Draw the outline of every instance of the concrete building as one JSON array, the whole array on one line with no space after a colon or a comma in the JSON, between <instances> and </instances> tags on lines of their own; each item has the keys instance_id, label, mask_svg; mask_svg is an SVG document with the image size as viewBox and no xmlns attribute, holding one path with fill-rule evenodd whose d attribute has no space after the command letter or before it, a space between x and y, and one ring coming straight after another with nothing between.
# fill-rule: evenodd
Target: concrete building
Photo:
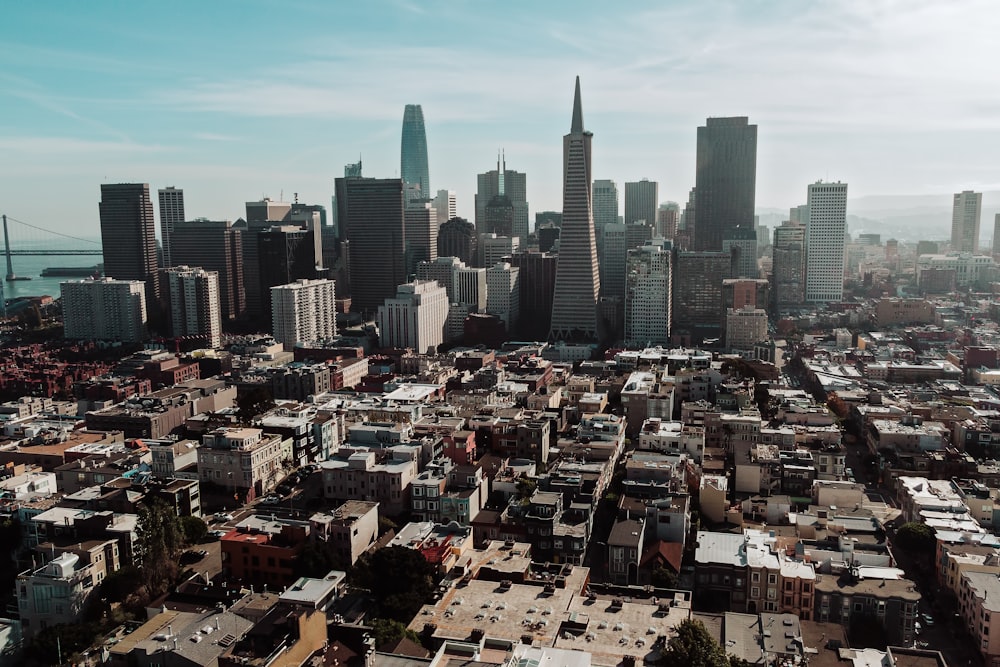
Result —
<instances>
[{"instance_id":1,"label":"concrete building","mask_svg":"<svg viewBox=\"0 0 1000 667\"><path fill-rule=\"evenodd\" d=\"M104 275L115 280L144 282L147 306L151 308L159 302L157 246L155 236L155 219L148 184L101 184L100 220L104 266Z\"/></svg>"},{"instance_id":2,"label":"concrete building","mask_svg":"<svg viewBox=\"0 0 1000 667\"><path fill-rule=\"evenodd\" d=\"M966 252L960 253L934 254L926 254L918 257L916 269L919 285L923 291L927 284L929 275L934 272L945 273L950 280L950 289L974 286L995 266L992 256L986 255L978 255ZM942 290L931 290L936 293Z\"/></svg>"},{"instance_id":3,"label":"concrete building","mask_svg":"<svg viewBox=\"0 0 1000 667\"><path fill-rule=\"evenodd\" d=\"M451 302L469 306L472 312L480 312L486 308L488 295L487 269L459 266L455 270L453 279L454 283L453 294L448 296Z\"/></svg>"},{"instance_id":4,"label":"concrete building","mask_svg":"<svg viewBox=\"0 0 1000 667\"><path fill-rule=\"evenodd\" d=\"M484 268L505 260L520 249L521 245L519 238L488 233L489 234L480 234L478 241L478 266Z\"/></svg>"},{"instance_id":5,"label":"concrete building","mask_svg":"<svg viewBox=\"0 0 1000 667\"><path fill-rule=\"evenodd\" d=\"M172 186L158 190L158 197L160 220L161 240L163 255L163 266L168 268L174 266L171 253L172 245L172 236L175 225L185 221L184 202L183 190Z\"/></svg>"},{"instance_id":6,"label":"concrete building","mask_svg":"<svg viewBox=\"0 0 1000 667\"><path fill-rule=\"evenodd\" d=\"M390 449L380 456L374 451L356 451L348 456L339 456L320 463L325 498L339 501L361 500L377 502L385 513L394 516L410 509L411 484L418 474L418 462L416 457L395 449Z\"/></svg>"},{"instance_id":7,"label":"concrete building","mask_svg":"<svg viewBox=\"0 0 1000 667\"><path fill-rule=\"evenodd\" d=\"M437 243L437 257L455 257L466 264L471 266L477 262L478 254L478 236L474 224L462 218L452 217L442 224L438 230Z\"/></svg>"},{"instance_id":8,"label":"concrete building","mask_svg":"<svg viewBox=\"0 0 1000 667\"><path fill-rule=\"evenodd\" d=\"M271 287L272 329L275 340L289 346L304 342L312 342L330 339L336 336L335 281L322 279L315 280L299 280L293 283Z\"/></svg>"},{"instance_id":9,"label":"concrete building","mask_svg":"<svg viewBox=\"0 0 1000 667\"><path fill-rule=\"evenodd\" d=\"M351 499L338 506L332 513L317 513L310 518L314 539L325 541L341 559L344 564L352 566L356 564L359 557L374 545L379 535L378 502Z\"/></svg>"},{"instance_id":10,"label":"concrete building","mask_svg":"<svg viewBox=\"0 0 1000 667\"><path fill-rule=\"evenodd\" d=\"M405 244L408 276L415 273L417 265L423 261L434 261L437 257L437 242L439 223L436 210L429 202L409 202L405 211Z\"/></svg>"},{"instance_id":11,"label":"concrete building","mask_svg":"<svg viewBox=\"0 0 1000 667\"><path fill-rule=\"evenodd\" d=\"M722 281L731 277L732 256L727 252L694 252L678 251L674 258L674 279L672 284L673 300L673 332L683 331L695 343L721 335L722 293Z\"/></svg>"},{"instance_id":12,"label":"concrete building","mask_svg":"<svg viewBox=\"0 0 1000 667\"><path fill-rule=\"evenodd\" d=\"M643 221L651 226L655 224L656 220L657 207L659 199L657 182L644 178L637 182L626 182L624 188L624 223L629 224L639 221Z\"/></svg>"},{"instance_id":13,"label":"concrete building","mask_svg":"<svg viewBox=\"0 0 1000 667\"><path fill-rule=\"evenodd\" d=\"M438 190L435 197L432 201L432 205L436 212L436 217L439 224L453 219L457 217L456 192L449 190Z\"/></svg>"},{"instance_id":14,"label":"concrete building","mask_svg":"<svg viewBox=\"0 0 1000 667\"><path fill-rule=\"evenodd\" d=\"M666 241L658 238L628 252L625 292L625 336L626 346L635 347L668 343L672 324L672 255Z\"/></svg>"},{"instance_id":15,"label":"concrete building","mask_svg":"<svg viewBox=\"0 0 1000 667\"><path fill-rule=\"evenodd\" d=\"M238 319L246 310L246 298L243 257L242 252L243 232L228 221L217 221L199 220L192 222L179 222L174 224L170 239L172 265L183 265L202 268L207 271L213 271L218 274L220 307L223 320L228 322Z\"/></svg>"},{"instance_id":16,"label":"concrete building","mask_svg":"<svg viewBox=\"0 0 1000 667\"><path fill-rule=\"evenodd\" d=\"M261 270L259 248L259 238L261 233L276 225L280 226L288 221L291 211L291 203L271 201L268 197L258 201L245 203L245 219L242 223L238 220L234 227L241 233L245 307L247 315L256 320L265 319L269 314L264 308L265 298L261 290ZM199 265L193 261L190 265Z\"/></svg>"},{"instance_id":17,"label":"concrete building","mask_svg":"<svg viewBox=\"0 0 1000 667\"><path fill-rule=\"evenodd\" d=\"M767 325L767 314L765 310L748 305L739 309L727 308L725 345L728 350L746 352L751 351L756 343L766 340L768 336Z\"/></svg>"},{"instance_id":18,"label":"concrete building","mask_svg":"<svg viewBox=\"0 0 1000 667\"><path fill-rule=\"evenodd\" d=\"M730 237L729 231L736 227L754 228L756 167L757 126L749 124L746 117L708 118L706 125L698 128L695 197L697 222L694 226L694 251L722 251L722 241Z\"/></svg>"},{"instance_id":19,"label":"concrete building","mask_svg":"<svg viewBox=\"0 0 1000 667\"><path fill-rule=\"evenodd\" d=\"M775 228L772 249L772 281L773 287L771 291L776 308L801 305L805 299L805 226L791 223L784 223L779 227Z\"/></svg>"},{"instance_id":20,"label":"concrete building","mask_svg":"<svg viewBox=\"0 0 1000 667\"><path fill-rule=\"evenodd\" d=\"M981 572L964 572L961 577L958 601L960 614L966 628L972 637L975 648L983 658L986 664L992 667L1000 663L1000 628L991 622L993 613L1000 613L1000 577L993 573Z\"/></svg>"},{"instance_id":21,"label":"concrete building","mask_svg":"<svg viewBox=\"0 0 1000 667\"><path fill-rule=\"evenodd\" d=\"M147 306L146 297L148 290L142 281L103 278L64 282L60 284L64 325L64 336L69 339L101 340L128 343L138 343L147 339Z\"/></svg>"},{"instance_id":22,"label":"concrete building","mask_svg":"<svg viewBox=\"0 0 1000 667\"><path fill-rule=\"evenodd\" d=\"M968 252L974 254L978 252L982 207L982 194L971 191L964 191L953 196L953 203L951 233L951 249L955 252Z\"/></svg>"},{"instance_id":23,"label":"concrete building","mask_svg":"<svg viewBox=\"0 0 1000 667\"><path fill-rule=\"evenodd\" d=\"M380 342L383 347L411 348L421 353L432 351L444 342L445 327L449 310L449 300L445 288L432 281L417 281L398 285L395 297L389 298L378 309L377 321L379 326Z\"/></svg>"},{"instance_id":24,"label":"concrete building","mask_svg":"<svg viewBox=\"0 0 1000 667\"><path fill-rule=\"evenodd\" d=\"M514 253L510 258L511 265L519 268L521 321L519 331L528 340L544 340L549 334L558 257L554 254L528 250Z\"/></svg>"},{"instance_id":25,"label":"concrete building","mask_svg":"<svg viewBox=\"0 0 1000 667\"><path fill-rule=\"evenodd\" d=\"M18 575L16 586L18 607L22 632L25 639L30 639L48 627L79 622L90 597L105 576L119 569L118 546L113 540L102 543L94 550L87 549L67 550L43 566L33 570L28 570Z\"/></svg>"},{"instance_id":26,"label":"concrete building","mask_svg":"<svg viewBox=\"0 0 1000 667\"><path fill-rule=\"evenodd\" d=\"M198 450L198 468L199 480L203 483L211 483L238 496L240 502L247 502L265 495L271 491L280 480L282 461L282 444L280 435L265 435L263 430L255 428L221 428L203 435L202 445Z\"/></svg>"},{"instance_id":27,"label":"concrete building","mask_svg":"<svg viewBox=\"0 0 1000 667\"><path fill-rule=\"evenodd\" d=\"M755 279L759 277L758 256L758 240L756 230L752 227L744 227L740 226L727 230L726 236L722 242L722 250L733 255L734 278L742 278Z\"/></svg>"},{"instance_id":28,"label":"concrete building","mask_svg":"<svg viewBox=\"0 0 1000 667\"><path fill-rule=\"evenodd\" d=\"M217 348L221 345L222 321L219 290L219 277L216 272L180 265L163 270L165 279L161 281L166 293L166 300L169 305L170 332L175 338L192 337L203 340L206 347Z\"/></svg>"},{"instance_id":29,"label":"concrete building","mask_svg":"<svg viewBox=\"0 0 1000 667\"><path fill-rule=\"evenodd\" d=\"M503 322L508 332L512 332L520 317L520 290L519 269L506 262L500 262L485 270L487 288L486 293L486 306L485 311L489 314L497 315Z\"/></svg>"},{"instance_id":30,"label":"concrete building","mask_svg":"<svg viewBox=\"0 0 1000 667\"><path fill-rule=\"evenodd\" d=\"M826 183L819 181L808 186L808 198L809 216L805 234L806 254L806 270L805 298L807 303L824 303L841 301L843 296L845 252L847 183Z\"/></svg>"},{"instance_id":31,"label":"concrete building","mask_svg":"<svg viewBox=\"0 0 1000 667\"><path fill-rule=\"evenodd\" d=\"M597 303L600 287L591 198L591 150L592 134L584 129L579 78L577 78L570 134L564 136L563 219L553 302L550 338L554 340L597 340L599 336L597 328Z\"/></svg>"},{"instance_id":32,"label":"concrete building","mask_svg":"<svg viewBox=\"0 0 1000 667\"><path fill-rule=\"evenodd\" d=\"M608 225L619 224L619 196L616 184L613 180L594 180L592 186L592 200L595 235L598 247L598 254L600 257L603 241L603 229Z\"/></svg>"}]
</instances>

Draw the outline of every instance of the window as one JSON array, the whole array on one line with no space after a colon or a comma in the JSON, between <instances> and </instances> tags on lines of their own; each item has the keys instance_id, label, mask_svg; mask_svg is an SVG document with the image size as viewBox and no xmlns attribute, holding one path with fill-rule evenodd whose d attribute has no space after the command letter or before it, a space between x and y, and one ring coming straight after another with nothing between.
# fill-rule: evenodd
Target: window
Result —
<instances>
[{"instance_id":1,"label":"window","mask_svg":"<svg viewBox=\"0 0 1000 667\"><path fill-rule=\"evenodd\" d=\"M777 574L773 573L769 573L767 578L768 584L776 584L777 582Z\"/></svg>"},{"instance_id":2,"label":"window","mask_svg":"<svg viewBox=\"0 0 1000 667\"><path fill-rule=\"evenodd\" d=\"M755 583L759 582L760 580L760 573L756 571L754 571L753 573L752 571L751 581Z\"/></svg>"}]
</instances>

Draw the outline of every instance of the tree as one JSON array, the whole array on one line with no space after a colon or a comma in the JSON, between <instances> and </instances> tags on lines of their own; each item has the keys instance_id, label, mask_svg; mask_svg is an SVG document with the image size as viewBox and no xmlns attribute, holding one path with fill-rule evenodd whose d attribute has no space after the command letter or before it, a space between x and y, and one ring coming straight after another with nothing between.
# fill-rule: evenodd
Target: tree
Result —
<instances>
[{"instance_id":1,"label":"tree","mask_svg":"<svg viewBox=\"0 0 1000 667\"><path fill-rule=\"evenodd\" d=\"M683 665L687 667L730 667L730 662L722 648L708 632L705 627L700 621L692 620L684 620L677 626L675 635L668 641L664 655L666 665Z\"/></svg>"},{"instance_id":2,"label":"tree","mask_svg":"<svg viewBox=\"0 0 1000 667\"><path fill-rule=\"evenodd\" d=\"M905 550L925 554L929 554L933 552L936 546L935 531L932 527L920 522L910 522L902 525L896 532L896 544Z\"/></svg>"},{"instance_id":3,"label":"tree","mask_svg":"<svg viewBox=\"0 0 1000 667\"><path fill-rule=\"evenodd\" d=\"M138 538L138 550L143 569L146 575L145 585L150 596L161 593L177 573L178 569L177 557L182 548L183 540L179 522L172 509L160 500L155 499L148 504L141 505L138 510L137 534Z\"/></svg>"},{"instance_id":4,"label":"tree","mask_svg":"<svg viewBox=\"0 0 1000 667\"><path fill-rule=\"evenodd\" d=\"M314 542L306 545L296 558L294 569L297 577L323 578L332 570L345 570L344 564L341 559L323 544L318 542Z\"/></svg>"},{"instance_id":5,"label":"tree","mask_svg":"<svg viewBox=\"0 0 1000 667\"><path fill-rule=\"evenodd\" d=\"M523 475L517 480L516 487L517 497L521 500L525 500L529 499L537 488L537 482Z\"/></svg>"},{"instance_id":6,"label":"tree","mask_svg":"<svg viewBox=\"0 0 1000 667\"><path fill-rule=\"evenodd\" d=\"M654 568L651 574L651 584L657 588L672 589L676 587L677 583L677 575L671 569L661 566Z\"/></svg>"},{"instance_id":7,"label":"tree","mask_svg":"<svg viewBox=\"0 0 1000 667\"><path fill-rule=\"evenodd\" d=\"M195 544L203 540L206 536L208 532L208 526L204 520L199 517L193 516L184 516L179 518L179 526L185 542L188 544Z\"/></svg>"},{"instance_id":8,"label":"tree","mask_svg":"<svg viewBox=\"0 0 1000 667\"><path fill-rule=\"evenodd\" d=\"M262 386L258 386L248 391L243 395L237 397L237 417L242 424L250 424L254 418L274 408L275 404L273 397L269 389Z\"/></svg>"},{"instance_id":9,"label":"tree","mask_svg":"<svg viewBox=\"0 0 1000 667\"><path fill-rule=\"evenodd\" d=\"M380 549L371 554L365 554L359 559L353 572L355 582L370 591L380 607L382 617L397 620L404 623L409 622L419 611L422 605L429 601L433 593L437 577L433 567L420 552L404 546L393 546Z\"/></svg>"},{"instance_id":10,"label":"tree","mask_svg":"<svg viewBox=\"0 0 1000 667\"><path fill-rule=\"evenodd\" d=\"M380 618L371 623L375 640L376 649L381 649L389 645L393 645L403 638L407 638L419 644L420 639L416 632L408 629L406 625L396 620Z\"/></svg>"}]
</instances>

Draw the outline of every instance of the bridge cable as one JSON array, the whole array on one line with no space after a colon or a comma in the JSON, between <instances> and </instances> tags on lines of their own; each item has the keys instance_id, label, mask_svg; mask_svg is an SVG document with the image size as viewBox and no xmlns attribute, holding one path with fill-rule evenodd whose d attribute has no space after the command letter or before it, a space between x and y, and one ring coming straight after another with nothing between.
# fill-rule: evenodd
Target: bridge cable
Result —
<instances>
[{"instance_id":1,"label":"bridge cable","mask_svg":"<svg viewBox=\"0 0 1000 667\"><path fill-rule=\"evenodd\" d=\"M8 214L7 219L25 226L34 229L51 234L91 244L96 245L101 245L101 243L96 241L58 232L38 226L17 219L9 215Z\"/></svg>"}]
</instances>

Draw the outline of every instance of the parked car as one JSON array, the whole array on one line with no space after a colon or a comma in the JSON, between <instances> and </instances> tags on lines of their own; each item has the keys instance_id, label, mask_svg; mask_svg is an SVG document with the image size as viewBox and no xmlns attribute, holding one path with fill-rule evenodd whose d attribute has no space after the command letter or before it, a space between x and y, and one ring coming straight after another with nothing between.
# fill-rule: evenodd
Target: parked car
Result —
<instances>
[{"instance_id":1,"label":"parked car","mask_svg":"<svg viewBox=\"0 0 1000 667\"><path fill-rule=\"evenodd\" d=\"M287 496L291 494L293 490L292 485L286 481L276 487L276 491L279 495L283 496Z\"/></svg>"},{"instance_id":2,"label":"parked car","mask_svg":"<svg viewBox=\"0 0 1000 667\"><path fill-rule=\"evenodd\" d=\"M221 539L228 532L224 530L213 530L209 531L208 535L216 539Z\"/></svg>"},{"instance_id":3,"label":"parked car","mask_svg":"<svg viewBox=\"0 0 1000 667\"><path fill-rule=\"evenodd\" d=\"M929 613L921 613L921 619L926 627L931 627L935 624L933 616Z\"/></svg>"},{"instance_id":4,"label":"parked car","mask_svg":"<svg viewBox=\"0 0 1000 667\"><path fill-rule=\"evenodd\" d=\"M231 513L223 512L219 512L212 516L216 521L221 522L231 521L235 518Z\"/></svg>"},{"instance_id":5,"label":"parked car","mask_svg":"<svg viewBox=\"0 0 1000 667\"><path fill-rule=\"evenodd\" d=\"M260 502L266 505L277 504L280 502L280 498L274 495L270 495L263 498Z\"/></svg>"}]
</instances>

